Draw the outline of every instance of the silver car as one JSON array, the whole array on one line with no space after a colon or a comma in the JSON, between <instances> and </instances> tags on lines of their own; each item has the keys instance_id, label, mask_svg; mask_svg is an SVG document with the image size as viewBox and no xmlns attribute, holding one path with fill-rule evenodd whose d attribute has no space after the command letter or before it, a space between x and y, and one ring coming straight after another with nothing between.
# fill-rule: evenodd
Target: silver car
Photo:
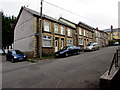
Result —
<instances>
[{"instance_id":1,"label":"silver car","mask_svg":"<svg viewBox=\"0 0 120 90\"><path fill-rule=\"evenodd\" d=\"M90 51L94 50L92 51L96 50L99 50L99 44L95 42L96 43L92 43L87 45L85 50Z\"/></svg>"}]
</instances>

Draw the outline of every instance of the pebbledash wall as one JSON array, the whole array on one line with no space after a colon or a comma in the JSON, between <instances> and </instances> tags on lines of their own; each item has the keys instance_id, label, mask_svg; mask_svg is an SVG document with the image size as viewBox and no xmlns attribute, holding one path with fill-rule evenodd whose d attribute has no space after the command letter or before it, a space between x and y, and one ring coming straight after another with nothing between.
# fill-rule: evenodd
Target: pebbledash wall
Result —
<instances>
[{"instance_id":1,"label":"pebbledash wall","mask_svg":"<svg viewBox=\"0 0 120 90\"><path fill-rule=\"evenodd\" d=\"M26 53L30 56L33 57L34 51L34 16L32 15L28 12L27 13L25 9L21 9L20 13L18 17L19 17L17 23L15 27L14 34L14 49L18 49Z\"/></svg>"},{"instance_id":2,"label":"pebbledash wall","mask_svg":"<svg viewBox=\"0 0 120 90\"><path fill-rule=\"evenodd\" d=\"M25 53L28 57L37 57L39 54L39 47L41 43L42 45L42 50L43 55L53 54L57 51L64 47L64 46L73 45L81 47L81 49L83 49L85 48L87 44L89 44L93 42L95 42L94 33L95 35L94 28L91 27L81 22L78 24L73 23L61 17L59 20L53 18L46 15L43 15L42 20L43 20L42 27L42 42L43 43L39 42L40 35L39 37L40 19L39 13L35 11L25 7L22 7L17 18L17 21L14 32L14 49L18 49Z\"/></svg>"}]
</instances>

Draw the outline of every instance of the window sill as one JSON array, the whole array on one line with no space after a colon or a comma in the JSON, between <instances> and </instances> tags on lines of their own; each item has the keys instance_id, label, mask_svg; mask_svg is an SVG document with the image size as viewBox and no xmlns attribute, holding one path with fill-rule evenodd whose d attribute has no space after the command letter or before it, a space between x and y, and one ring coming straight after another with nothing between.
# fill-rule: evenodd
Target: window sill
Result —
<instances>
[{"instance_id":1,"label":"window sill","mask_svg":"<svg viewBox=\"0 0 120 90\"><path fill-rule=\"evenodd\" d=\"M46 33L52 33L49 31L43 31Z\"/></svg>"},{"instance_id":2,"label":"window sill","mask_svg":"<svg viewBox=\"0 0 120 90\"><path fill-rule=\"evenodd\" d=\"M81 46L83 46L83 44L78 44Z\"/></svg>"},{"instance_id":3,"label":"window sill","mask_svg":"<svg viewBox=\"0 0 120 90\"><path fill-rule=\"evenodd\" d=\"M52 48L52 46L43 46L43 48Z\"/></svg>"},{"instance_id":4,"label":"window sill","mask_svg":"<svg viewBox=\"0 0 120 90\"><path fill-rule=\"evenodd\" d=\"M72 36L67 36L68 38L72 38Z\"/></svg>"}]
</instances>

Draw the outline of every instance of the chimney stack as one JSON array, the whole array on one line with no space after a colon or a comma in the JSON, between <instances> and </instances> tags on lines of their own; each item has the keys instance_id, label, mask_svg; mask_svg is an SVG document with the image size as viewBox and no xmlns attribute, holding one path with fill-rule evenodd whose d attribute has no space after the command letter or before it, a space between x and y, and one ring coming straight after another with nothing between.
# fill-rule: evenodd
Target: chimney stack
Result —
<instances>
[{"instance_id":1,"label":"chimney stack","mask_svg":"<svg viewBox=\"0 0 120 90\"><path fill-rule=\"evenodd\" d=\"M111 29L112 31L113 27L111 24Z\"/></svg>"},{"instance_id":2,"label":"chimney stack","mask_svg":"<svg viewBox=\"0 0 120 90\"><path fill-rule=\"evenodd\" d=\"M98 30L98 27L96 27L96 30Z\"/></svg>"}]
</instances>

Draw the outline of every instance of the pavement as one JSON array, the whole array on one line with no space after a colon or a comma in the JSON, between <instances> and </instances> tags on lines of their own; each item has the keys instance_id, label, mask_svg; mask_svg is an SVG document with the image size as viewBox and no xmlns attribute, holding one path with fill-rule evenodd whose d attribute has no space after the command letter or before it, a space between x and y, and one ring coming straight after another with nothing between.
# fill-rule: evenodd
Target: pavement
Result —
<instances>
[{"instance_id":1,"label":"pavement","mask_svg":"<svg viewBox=\"0 0 120 90\"><path fill-rule=\"evenodd\" d=\"M101 49L97 51L81 53L80 55L76 55L64 58L53 59L47 60L42 60L36 63L31 63L26 61L24 62L13 63L6 61L5 62L5 57L3 57L2 77L3 81L2 83L3 88L99 88L99 79L102 74L108 69L109 69L112 59L113 56L115 51L118 47L119 46L112 46L114 47L109 47L101 48Z\"/></svg>"}]
</instances>

